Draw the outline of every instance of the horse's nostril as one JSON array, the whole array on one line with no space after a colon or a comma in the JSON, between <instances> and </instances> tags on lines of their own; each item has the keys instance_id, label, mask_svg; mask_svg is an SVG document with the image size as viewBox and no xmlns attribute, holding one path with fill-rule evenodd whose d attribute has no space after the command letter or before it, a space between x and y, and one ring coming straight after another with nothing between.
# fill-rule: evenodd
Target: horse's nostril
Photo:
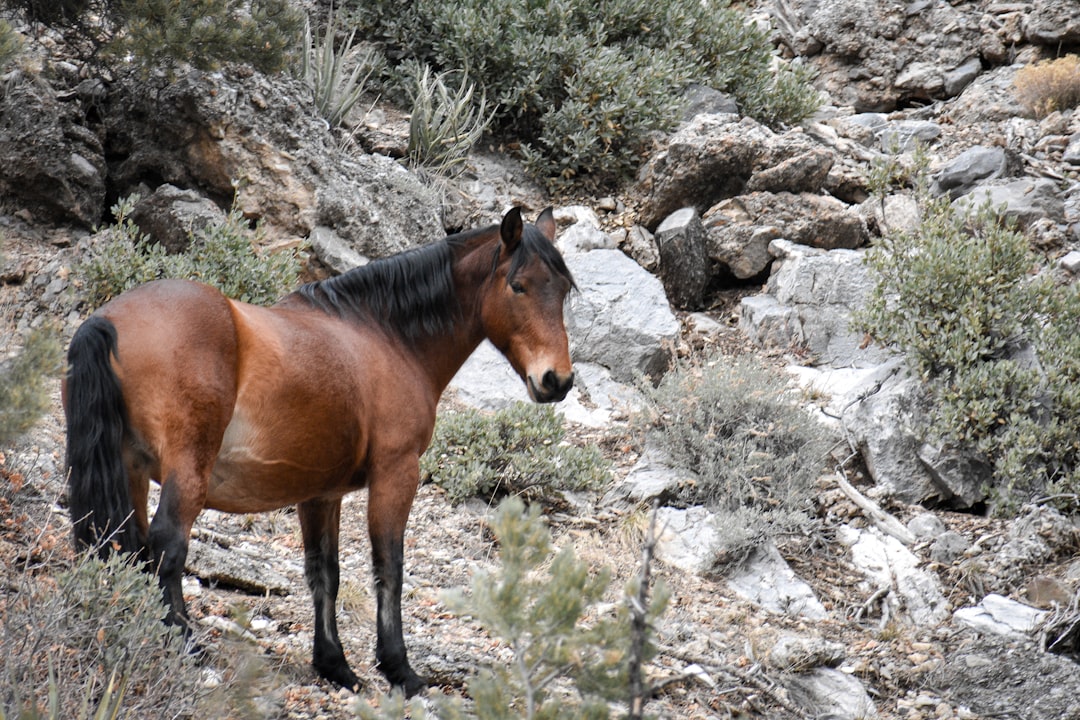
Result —
<instances>
[{"instance_id":1,"label":"horse's nostril","mask_svg":"<svg viewBox=\"0 0 1080 720\"><path fill-rule=\"evenodd\" d=\"M572 372L565 377L561 377L555 372L549 369L542 378L542 386L545 391L558 399L563 399L573 386L574 376Z\"/></svg>"}]
</instances>

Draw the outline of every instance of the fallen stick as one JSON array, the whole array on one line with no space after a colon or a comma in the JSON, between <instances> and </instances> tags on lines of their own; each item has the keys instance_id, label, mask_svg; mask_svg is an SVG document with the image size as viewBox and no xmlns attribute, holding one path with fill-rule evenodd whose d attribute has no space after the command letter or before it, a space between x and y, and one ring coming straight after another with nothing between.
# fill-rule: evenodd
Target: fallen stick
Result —
<instances>
[{"instance_id":1,"label":"fallen stick","mask_svg":"<svg viewBox=\"0 0 1080 720\"><path fill-rule=\"evenodd\" d=\"M915 536L895 518L884 511L875 503L849 484L840 472L835 473L838 485L848 498L858 506L881 531L893 537L905 545L910 546L916 542Z\"/></svg>"}]
</instances>

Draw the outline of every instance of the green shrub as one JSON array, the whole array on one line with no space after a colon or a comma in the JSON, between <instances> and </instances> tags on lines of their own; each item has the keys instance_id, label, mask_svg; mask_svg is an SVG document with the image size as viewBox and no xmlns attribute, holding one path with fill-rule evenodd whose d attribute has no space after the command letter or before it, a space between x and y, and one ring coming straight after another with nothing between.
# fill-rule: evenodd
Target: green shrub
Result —
<instances>
[{"instance_id":1,"label":"green shrub","mask_svg":"<svg viewBox=\"0 0 1080 720\"><path fill-rule=\"evenodd\" d=\"M698 0L541 0L525 3L514 0L420 0L403 7L398 2L350 3L351 16L365 35L382 40L393 54L413 59L443 72L464 69L498 110L493 131L526 145L526 156L533 169L559 185L570 182L600 184L620 179L642 158L653 131L670 129L677 120L681 91L688 82L700 82L733 94L745 113L772 124L795 122L808 116L820 104L816 92L806 83L806 70L772 72L772 51L766 35L724 0L704 4Z\"/></svg>"},{"instance_id":2,"label":"green shrub","mask_svg":"<svg viewBox=\"0 0 1080 720\"><path fill-rule=\"evenodd\" d=\"M484 133L492 118L485 98L481 97L475 106L473 100L475 88L466 75L462 75L455 91L448 87L446 73L433 74L427 65L416 76L412 97L409 129L408 158L411 166L427 168L440 175L452 176L461 171L468 153Z\"/></svg>"},{"instance_id":3,"label":"green shrub","mask_svg":"<svg viewBox=\"0 0 1080 720\"><path fill-rule=\"evenodd\" d=\"M696 481L681 489L680 500L688 504L705 504L720 516L718 560L736 560L765 538L793 531L808 522L815 481L826 467L833 439L822 423L797 405L786 379L755 361L718 356L703 363L676 366L650 394L653 405L647 433L669 457L674 466L694 474Z\"/></svg>"},{"instance_id":4,"label":"green shrub","mask_svg":"<svg viewBox=\"0 0 1080 720\"><path fill-rule=\"evenodd\" d=\"M14 30L7 21L0 20L0 71L4 70L10 62L21 53L23 45L21 35Z\"/></svg>"},{"instance_id":5,"label":"green shrub","mask_svg":"<svg viewBox=\"0 0 1080 720\"><path fill-rule=\"evenodd\" d=\"M475 496L488 500L509 495L521 495L527 499L557 502L560 491L600 488L609 478L609 466L595 447L580 448L563 442L565 432L561 417L549 406L519 403L490 415L474 410L444 414L438 421L430 447L421 459L421 470L446 490L451 500L457 502Z\"/></svg>"},{"instance_id":6,"label":"green shrub","mask_svg":"<svg viewBox=\"0 0 1080 720\"><path fill-rule=\"evenodd\" d=\"M884 237L867 257L878 282L865 309L855 317L857 323L879 341L903 349L914 371L925 380L933 406L927 431L943 443L973 450L986 459L993 470L992 493L1001 512L1042 493L1058 494L1063 500L1080 491L1080 391L1080 341L1075 330L1080 319L1080 293L1075 285L1057 287L1048 273L1034 274L1039 264L1026 239L990 207L963 209L951 205L947 198L931 199L921 191L922 220L916 230Z\"/></svg>"},{"instance_id":7,"label":"green shrub","mask_svg":"<svg viewBox=\"0 0 1080 720\"><path fill-rule=\"evenodd\" d=\"M0 364L0 444L6 443L30 428L49 406L48 381L58 376L62 367L62 356L61 347L54 331L48 327L30 332L26 337L22 351L13 358Z\"/></svg>"},{"instance_id":8,"label":"green shrub","mask_svg":"<svg viewBox=\"0 0 1080 720\"><path fill-rule=\"evenodd\" d=\"M206 694L195 658L188 653L178 629L164 626L165 609L155 577L117 556L105 562L87 553L53 579L27 571L14 573L0 603L0 648L5 661L0 668L0 716L14 719L85 720L119 717L164 717L195 716L199 699Z\"/></svg>"},{"instance_id":9,"label":"green shrub","mask_svg":"<svg viewBox=\"0 0 1080 720\"><path fill-rule=\"evenodd\" d=\"M1063 111L1080 105L1080 57L1071 54L1054 60L1049 60L1024 67L1017 71L1014 80L1014 91L1018 100L1035 118L1043 118L1055 111Z\"/></svg>"},{"instance_id":10,"label":"green shrub","mask_svg":"<svg viewBox=\"0 0 1080 720\"><path fill-rule=\"evenodd\" d=\"M170 255L162 246L143 237L130 218L131 209L137 198L127 198L112 208L116 223L98 234L88 255L75 271L83 279L89 304L94 308L124 291L153 280L164 278L186 278L214 285L229 297L257 304L270 304L293 287L298 280L299 264L292 252L260 253L254 248L261 240L261 229L250 230L246 221L237 209L231 211L224 222L194 232L187 252Z\"/></svg>"}]
</instances>

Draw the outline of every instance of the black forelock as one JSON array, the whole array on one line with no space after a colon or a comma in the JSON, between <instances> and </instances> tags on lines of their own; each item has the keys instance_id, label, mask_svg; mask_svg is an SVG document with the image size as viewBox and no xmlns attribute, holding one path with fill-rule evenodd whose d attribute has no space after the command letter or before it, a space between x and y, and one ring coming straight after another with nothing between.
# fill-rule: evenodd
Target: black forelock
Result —
<instances>
[{"instance_id":1,"label":"black forelock","mask_svg":"<svg viewBox=\"0 0 1080 720\"><path fill-rule=\"evenodd\" d=\"M552 271L568 280L572 288L577 289L575 281L560 252L551 241L533 225L525 225L519 245L512 254L510 267L506 278L510 279L534 257L538 256Z\"/></svg>"}]
</instances>

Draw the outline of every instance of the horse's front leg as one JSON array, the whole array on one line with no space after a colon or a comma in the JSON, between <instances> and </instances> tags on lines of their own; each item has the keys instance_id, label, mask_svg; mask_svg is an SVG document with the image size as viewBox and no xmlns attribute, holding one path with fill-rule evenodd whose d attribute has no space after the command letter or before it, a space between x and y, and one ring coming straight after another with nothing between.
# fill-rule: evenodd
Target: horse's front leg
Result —
<instances>
[{"instance_id":1,"label":"horse's front leg","mask_svg":"<svg viewBox=\"0 0 1080 720\"><path fill-rule=\"evenodd\" d=\"M369 485L368 521L377 604L377 634L376 659L380 670L391 684L404 690L407 696L415 695L426 687L427 683L413 671L408 662L404 643L401 616L401 602L404 555L404 532L418 483L419 473L418 458L413 457L384 472L370 473Z\"/></svg>"},{"instance_id":2,"label":"horse's front leg","mask_svg":"<svg viewBox=\"0 0 1080 720\"><path fill-rule=\"evenodd\" d=\"M341 498L333 499L316 499L300 503L298 509L305 553L305 576L313 598L315 628L312 664L320 676L332 682L356 691L360 689L360 681L347 663L339 636L336 619L336 603L339 587L339 535Z\"/></svg>"}]
</instances>

